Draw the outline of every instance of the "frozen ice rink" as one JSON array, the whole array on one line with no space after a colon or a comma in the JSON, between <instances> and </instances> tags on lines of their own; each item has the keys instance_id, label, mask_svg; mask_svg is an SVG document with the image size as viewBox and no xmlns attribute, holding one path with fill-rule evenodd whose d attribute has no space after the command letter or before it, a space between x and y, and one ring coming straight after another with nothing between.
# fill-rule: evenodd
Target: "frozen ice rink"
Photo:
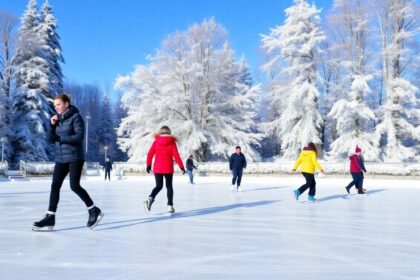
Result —
<instances>
[{"instance_id":1,"label":"frozen ice rink","mask_svg":"<svg viewBox=\"0 0 420 280\"><path fill-rule=\"evenodd\" d=\"M325 177L317 179L317 195L319 203L295 202L291 190L304 182L300 175L288 177L243 177L243 193L230 192L230 177L196 177L197 185L187 185L187 177L176 176L174 206L177 212L172 217L166 213L166 189L158 195L150 215L145 214L142 203L154 186L152 175L145 177L133 177L126 180L107 182L94 178L82 181L82 185L87 189L95 202L106 214L95 230L86 229L87 211L82 202L70 189L67 180L62 189L55 232L32 232L31 227L33 222L43 217L48 205L50 180L19 182L0 182L0 207L1 215L0 240L0 279L173 279L335 279L420 279L420 183L414 180L383 180L366 178L365 187L369 190L366 196L346 196L344 187L350 179Z\"/></svg>"}]
</instances>

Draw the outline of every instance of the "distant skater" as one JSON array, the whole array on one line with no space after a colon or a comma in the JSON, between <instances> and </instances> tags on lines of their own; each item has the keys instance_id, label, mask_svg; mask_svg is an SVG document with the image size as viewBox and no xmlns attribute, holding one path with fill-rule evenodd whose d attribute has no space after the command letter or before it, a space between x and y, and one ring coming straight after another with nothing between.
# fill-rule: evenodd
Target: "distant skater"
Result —
<instances>
[{"instance_id":1,"label":"distant skater","mask_svg":"<svg viewBox=\"0 0 420 280\"><path fill-rule=\"evenodd\" d=\"M194 164L193 159L193 155L190 155L186 162L186 167L190 182L190 184L194 184L194 182L193 178L194 178L193 174L193 170L196 169L197 171L197 167Z\"/></svg>"},{"instance_id":2,"label":"distant skater","mask_svg":"<svg viewBox=\"0 0 420 280\"><path fill-rule=\"evenodd\" d=\"M33 224L33 230L38 231L53 230L55 223L55 217L59 200L60 192L61 187L66 176L70 173L70 187L72 191L76 193L85 204L88 210L89 216L87 226L91 229L97 225L104 215L100 209L96 207L89 195L80 185L80 181L84 163L85 155L83 147L84 133L84 121L77 108L70 104L70 96L63 94L58 94L54 100L54 106L57 114L52 117L48 137L49 142L55 145L55 164L52 181L48 211L45 217L39 221Z\"/></svg>"},{"instance_id":3,"label":"distant skater","mask_svg":"<svg viewBox=\"0 0 420 280\"><path fill-rule=\"evenodd\" d=\"M176 145L176 138L171 135L171 129L167 126L162 126L151 147L147 155L147 174L152 170L152 161L154 157L153 171L155 178L156 186L152 191L148 199L144 202L144 206L147 213L149 213L156 196L163 189L163 181L165 180L167 191L167 198L168 200L167 205L169 214L175 212L173 205L173 183L174 165L173 160L174 158L179 167L185 175L185 170Z\"/></svg>"},{"instance_id":4,"label":"distant skater","mask_svg":"<svg viewBox=\"0 0 420 280\"><path fill-rule=\"evenodd\" d=\"M294 173L300 165L301 167L301 172L307 182L299 188L293 191L296 200L298 200L300 195L303 194L309 187L308 202L315 202L317 201L315 197L316 191L316 183L314 174L315 172L315 167L323 173L324 173L324 170L317 160L317 151L316 147L314 143L309 143L307 147L304 147L295 164L293 168Z\"/></svg>"},{"instance_id":5,"label":"distant skater","mask_svg":"<svg viewBox=\"0 0 420 280\"><path fill-rule=\"evenodd\" d=\"M247 167L247 163L246 159L244 155L241 151L241 147L237 145L236 150L236 152L231 155L229 162L229 166L232 173L232 183L231 190L234 191L235 189L239 192L242 191L241 184L242 177L243 173L243 169Z\"/></svg>"},{"instance_id":6,"label":"distant skater","mask_svg":"<svg viewBox=\"0 0 420 280\"><path fill-rule=\"evenodd\" d=\"M364 164L364 159L362 155L362 149L357 146L354 154L350 155L349 159L350 161L350 171L353 179L351 183L345 188L347 193L350 194L350 191L351 187L355 185L358 192L358 194L365 194L366 190L363 187L364 174L362 173L366 172L366 170Z\"/></svg>"},{"instance_id":7,"label":"distant skater","mask_svg":"<svg viewBox=\"0 0 420 280\"><path fill-rule=\"evenodd\" d=\"M107 176L110 182L110 176L112 169L112 161L111 163L109 156L108 158L107 156L106 161L103 168L105 172L105 182L107 178Z\"/></svg>"}]
</instances>

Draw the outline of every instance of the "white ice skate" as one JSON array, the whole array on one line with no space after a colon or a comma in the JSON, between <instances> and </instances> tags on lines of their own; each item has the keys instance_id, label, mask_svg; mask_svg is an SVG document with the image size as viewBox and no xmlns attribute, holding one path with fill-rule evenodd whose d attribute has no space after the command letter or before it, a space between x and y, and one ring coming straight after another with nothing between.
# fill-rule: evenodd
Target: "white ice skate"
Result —
<instances>
[{"instance_id":1,"label":"white ice skate","mask_svg":"<svg viewBox=\"0 0 420 280\"><path fill-rule=\"evenodd\" d=\"M176 211L175 210L172 205L168 205L168 213L172 214Z\"/></svg>"}]
</instances>

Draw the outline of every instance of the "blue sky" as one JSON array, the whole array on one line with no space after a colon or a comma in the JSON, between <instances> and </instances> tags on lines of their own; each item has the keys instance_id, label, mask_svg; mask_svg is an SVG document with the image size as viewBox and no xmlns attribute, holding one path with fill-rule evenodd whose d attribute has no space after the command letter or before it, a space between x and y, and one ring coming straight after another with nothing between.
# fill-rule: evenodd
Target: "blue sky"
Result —
<instances>
[{"instance_id":1,"label":"blue sky","mask_svg":"<svg viewBox=\"0 0 420 280\"><path fill-rule=\"evenodd\" d=\"M61 42L66 62L62 69L67 79L80 83L94 83L104 88L107 84L111 89L117 75L126 75L134 69L134 65L145 63L145 58L148 54L152 54L160 45L165 36L176 31L185 30L195 22L200 22L205 18L213 17L229 31L229 41L236 52L238 56L245 55L252 70L255 80L262 76L257 69L262 61L259 49L259 33L269 34L269 28L284 23L284 9L292 5L293 0L113 0L49 0L59 24L58 32L62 38ZM8 11L17 16L21 16L27 5L28 0L0 0L0 11ZM320 0L315 2L318 8L323 8L324 12L330 9L332 0ZM38 5L42 6L43 0L38 0Z\"/></svg>"}]
</instances>

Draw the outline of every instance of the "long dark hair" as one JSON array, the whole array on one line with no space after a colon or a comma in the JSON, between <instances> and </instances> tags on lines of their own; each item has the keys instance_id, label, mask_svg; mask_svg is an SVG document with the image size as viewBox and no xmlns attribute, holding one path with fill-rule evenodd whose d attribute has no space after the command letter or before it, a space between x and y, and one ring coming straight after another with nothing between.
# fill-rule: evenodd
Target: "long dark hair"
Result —
<instances>
[{"instance_id":1,"label":"long dark hair","mask_svg":"<svg viewBox=\"0 0 420 280\"><path fill-rule=\"evenodd\" d=\"M318 153L317 148L315 144L311 142L311 143L308 144L308 147L312 148L314 151L317 157Z\"/></svg>"}]
</instances>

